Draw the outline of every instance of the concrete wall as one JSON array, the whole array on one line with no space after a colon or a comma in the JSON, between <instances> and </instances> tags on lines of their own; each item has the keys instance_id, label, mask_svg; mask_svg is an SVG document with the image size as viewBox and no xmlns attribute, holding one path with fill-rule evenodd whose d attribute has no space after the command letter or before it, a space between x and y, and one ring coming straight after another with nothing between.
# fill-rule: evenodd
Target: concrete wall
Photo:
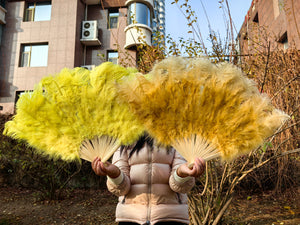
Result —
<instances>
[{"instance_id":1,"label":"concrete wall","mask_svg":"<svg viewBox=\"0 0 300 225\"><path fill-rule=\"evenodd\" d=\"M28 90L32 90L36 84L40 81L42 77L59 72L62 68L67 67L71 68L75 66L75 59L76 45L78 50L78 36L79 32L78 21L77 13L84 10L83 3L79 8L80 1L72 0L52 0L51 21L43 21L23 22L25 1L11 2L7 2L7 8L6 23L0 53L1 88L0 95L0 101L4 108L3 112L12 112L16 91ZM32 43L48 43L48 65L44 67L19 67L21 44L30 44Z\"/></svg>"},{"instance_id":2,"label":"concrete wall","mask_svg":"<svg viewBox=\"0 0 300 225\"><path fill-rule=\"evenodd\" d=\"M88 7L87 20L97 20L98 22L99 39L102 45L99 47L88 46L87 48L86 65L98 65L107 60L107 52L111 50L119 51L119 62L122 62L122 65L127 66L136 66L136 51L132 50L128 50L124 49L125 41L126 36L124 30L127 25L127 8L118 8L119 14L118 27L113 29L107 29L108 25L108 9L103 8L95 5L91 5Z\"/></svg>"},{"instance_id":3,"label":"concrete wall","mask_svg":"<svg viewBox=\"0 0 300 225\"><path fill-rule=\"evenodd\" d=\"M42 77L60 72L64 67L71 68L83 65L98 65L107 60L107 54L108 50L118 50L121 64L128 66L136 66L136 50L124 50L125 40L125 34L124 30L127 24L127 9L125 6L125 0L101 0L101 4L85 6L84 1L78 0L52 0L51 17L50 21L23 22L25 5L25 1L17 1L7 2L6 8L7 12L6 17L6 24L3 33L2 43L0 47L0 105L3 109L0 113L12 113L14 110L14 105L16 97L16 91L32 90ZM48 64L44 67L19 67L21 44L26 44L43 43L48 43ZM102 45L98 46L85 46L80 42L82 21L85 20L98 20L99 39ZM120 13L118 28L112 29L107 29L108 13L108 7L118 8Z\"/></svg>"}]
</instances>

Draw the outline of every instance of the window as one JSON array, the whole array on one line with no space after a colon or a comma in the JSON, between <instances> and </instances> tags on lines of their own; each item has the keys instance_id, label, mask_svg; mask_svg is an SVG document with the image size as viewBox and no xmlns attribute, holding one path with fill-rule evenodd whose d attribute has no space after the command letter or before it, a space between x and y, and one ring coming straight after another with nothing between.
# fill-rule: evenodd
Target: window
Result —
<instances>
[{"instance_id":1,"label":"window","mask_svg":"<svg viewBox=\"0 0 300 225\"><path fill-rule=\"evenodd\" d=\"M257 12L254 17L253 20L253 22L258 23L259 23L259 21L258 12Z\"/></svg>"},{"instance_id":2,"label":"window","mask_svg":"<svg viewBox=\"0 0 300 225\"><path fill-rule=\"evenodd\" d=\"M108 29L110 29L117 28L118 26L118 20L119 14L118 10L110 10L108 16Z\"/></svg>"},{"instance_id":3,"label":"window","mask_svg":"<svg viewBox=\"0 0 300 225\"><path fill-rule=\"evenodd\" d=\"M45 21L50 20L51 16L51 1L45 1L41 2L27 3L26 9L25 10L24 21Z\"/></svg>"},{"instance_id":4,"label":"window","mask_svg":"<svg viewBox=\"0 0 300 225\"><path fill-rule=\"evenodd\" d=\"M20 65L20 67L40 67L47 66L48 56L48 44L36 44L32 45L21 45Z\"/></svg>"},{"instance_id":5,"label":"window","mask_svg":"<svg viewBox=\"0 0 300 225\"><path fill-rule=\"evenodd\" d=\"M285 32L278 41L278 42L282 44L284 50L288 49L289 46L288 41L288 37L287 32Z\"/></svg>"},{"instance_id":6,"label":"window","mask_svg":"<svg viewBox=\"0 0 300 225\"><path fill-rule=\"evenodd\" d=\"M107 61L110 62L115 63L113 64L118 64L118 52L116 51L108 51L107 56Z\"/></svg>"},{"instance_id":7,"label":"window","mask_svg":"<svg viewBox=\"0 0 300 225\"><path fill-rule=\"evenodd\" d=\"M24 91L16 91L15 100L15 105L21 96L22 95L26 92Z\"/></svg>"},{"instance_id":8,"label":"window","mask_svg":"<svg viewBox=\"0 0 300 225\"><path fill-rule=\"evenodd\" d=\"M151 27L151 14L150 10L147 5L146 5L142 3L133 3L129 5L128 10L128 25L132 24L137 23L143 24L148 26Z\"/></svg>"},{"instance_id":9,"label":"window","mask_svg":"<svg viewBox=\"0 0 300 225\"><path fill-rule=\"evenodd\" d=\"M29 93L30 97L32 95L33 91L34 90L24 90L20 91L16 91L15 98L15 105L17 102L23 94L28 93Z\"/></svg>"}]
</instances>

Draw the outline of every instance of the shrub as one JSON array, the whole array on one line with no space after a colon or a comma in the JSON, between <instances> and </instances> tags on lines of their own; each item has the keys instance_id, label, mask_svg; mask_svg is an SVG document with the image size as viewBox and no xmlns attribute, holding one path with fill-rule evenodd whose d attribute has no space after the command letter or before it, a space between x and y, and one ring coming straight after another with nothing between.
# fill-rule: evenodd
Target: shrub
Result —
<instances>
[{"instance_id":1,"label":"shrub","mask_svg":"<svg viewBox=\"0 0 300 225\"><path fill-rule=\"evenodd\" d=\"M33 188L40 192L40 199L57 199L62 197L62 192L67 187L72 188L81 187L79 188L96 187L104 187L104 179L97 177L91 169L90 163L83 161L82 163L78 162L73 162L69 163L61 160L52 160L47 157L36 154L34 149L29 146L23 141L15 140L5 136L2 134L5 122L13 116L0 114L0 166L1 164L0 171L0 185L18 186L28 188Z\"/></svg>"}]
</instances>

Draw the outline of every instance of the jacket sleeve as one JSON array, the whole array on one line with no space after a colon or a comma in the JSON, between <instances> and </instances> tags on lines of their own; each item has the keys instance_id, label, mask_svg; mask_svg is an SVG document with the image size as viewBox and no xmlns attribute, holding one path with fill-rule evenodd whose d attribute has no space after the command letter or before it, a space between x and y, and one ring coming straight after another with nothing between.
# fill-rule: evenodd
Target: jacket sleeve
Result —
<instances>
[{"instance_id":1,"label":"jacket sleeve","mask_svg":"<svg viewBox=\"0 0 300 225\"><path fill-rule=\"evenodd\" d=\"M173 159L171 175L169 179L169 183L170 187L174 192L181 193L186 193L190 191L193 187L195 184L195 178L193 177L191 177L184 182L181 182L177 180L174 178L174 174L177 168L182 164L186 163L186 161L175 149L174 159Z\"/></svg>"},{"instance_id":2,"label":"jacket sleeve","mask_svg":"<svg viewBox=\"0 0 300 225\"><path fill-rule=\"evenodd\" d=\"M109 179L107 181L107 187L110 192L117 196L123 196L127 194L129 192L131 184L129 176L129 167L128 160L127 151L123 151L121 155L120 149L114 153L112 161L112 164L116 165L121 171L121 172L123 175L123 179L120 184L116 184Z\"/></svg>"}]
</instances>

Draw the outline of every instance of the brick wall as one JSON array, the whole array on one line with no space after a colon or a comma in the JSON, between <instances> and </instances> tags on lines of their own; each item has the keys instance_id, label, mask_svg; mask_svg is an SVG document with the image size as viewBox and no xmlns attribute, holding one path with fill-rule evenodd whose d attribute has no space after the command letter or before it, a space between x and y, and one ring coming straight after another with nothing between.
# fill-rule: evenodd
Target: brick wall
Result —
<instances>
[{"instance_id":1,"label":"brick wall","mask_svg":"<svg viewBox=\"0 0 300 225\"><path fill-rule=\"evenodd\" d=\"M300 49L300 35L299 31L300 27L300 16L299 12L300 8L300 1L294 1L292 6L292 0L253 0L252 4L245 18L245 20L240 30L238 37L242 54L254 53L258 49L260 50L269 43L271 44L271 50L276 48L283 49L288 46L291 47L295 46L298 49ZM286 35L287 37L288 44L284 44Z\"/></svg>"}]
</instances>

